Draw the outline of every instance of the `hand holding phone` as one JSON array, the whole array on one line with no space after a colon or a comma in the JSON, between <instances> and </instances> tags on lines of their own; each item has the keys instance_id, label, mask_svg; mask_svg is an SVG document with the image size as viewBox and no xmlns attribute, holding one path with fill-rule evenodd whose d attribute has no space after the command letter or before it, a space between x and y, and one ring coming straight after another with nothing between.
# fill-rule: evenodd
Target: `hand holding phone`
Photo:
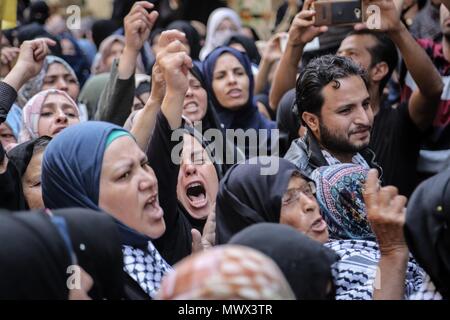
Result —
<instances>
[{"instance_id":1,"label":"hand holding phone","mask_svg":"<svg viewBox=\"0 0 450 320\"><path fill-rule=\"evenodd\" d=\"M289 34L288 38L287 45L296 46L300 46L304 47L308 43L321 34L328 30L327 26L315 26L315 19L316 12L310 9L315 0L306 0L304 3L303 8L295 17L293 21L289 30Z\"/></svg>"}]
</instances>

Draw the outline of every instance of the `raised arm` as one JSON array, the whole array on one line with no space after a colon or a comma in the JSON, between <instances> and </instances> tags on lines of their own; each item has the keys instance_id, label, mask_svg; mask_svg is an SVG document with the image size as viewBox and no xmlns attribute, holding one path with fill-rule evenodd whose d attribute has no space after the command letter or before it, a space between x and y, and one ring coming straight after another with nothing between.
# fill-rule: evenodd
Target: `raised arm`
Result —
<instances>
[{"instance_id":1,"label":"raised arm","mask_svg":"<svg viewBox=\"0 0 450 320\"><path fill-rule=\"evenodd\" d=\"M26 41L21 45L18 59L16 64L3 80L3 81L13 88L16 92L29 80L38 74L42 67L46 56L50 53L49 46L54 46L56 42L48 38L40 38L30 41Z\"/></svg>"},{"instance_id":2,"label":"raised arm","mask_svg":"<svg viewBox=\"0 0 450 320\"><path fill-rule=\"evenodd\" d=\"M405 223L405 218L406 210L405 206L407 201L406 197L399 195L397 188L390 186L379 188L378 170L370 169L365 186L365 190L363 194L369 221L377 239L381 256L378 265L376 279L377 284L374 288L373 295L373 300L403 300L405 291L405 280L409 251L404 236L403 228Z\"/></svg>"},{"instance_id":3,"label":"raised arm","mask_svg":"<svg viewBox=\"0 0 450 320\"><path fill-rule=\"evenodd\" d=\"M147 12L155 7L154 5L146 1L140 1L135 3L128 14L124 19L125 37L125 45L118 67L118 71L119 79L127 79L134 75L136 67L136 61L140 51L147 40L159 14L155 11Z\"/></svg>"},{"instance_id":4,"label":"raised arm","mask_svg":"<svg viewBox=\"0 0 450 320\"><path fill-rule=\"evenodd\" d=\"M42 67L46 56L50 51L48 47L56 44L53 40L46 38L41 38L30 41L26 41L22 44L18 58L17 63L0 83L0 124L6 120L7 115L15 100L16 99L18 90L29 80L38 74Z\"/></svg>"},{"instance_id":5,"label":"raised arm","mask_svg":"<svg viewBox=\"0 0 450 320\"><path fill-rule=\"evenodd\" d=\"M426 53L416 41L405 26L400 19L400 14L395 5L394 0L364 0L366 5L375 5L379 7L381 19L380 31L385 31L393 41L399 49L408 70L417 85L417 89L410 98L408 107L410 116L414 123L422 130L426 130L432 123L439 105L440 98L443 88L443 83L439 73Z\"/></svg>"},{"instance_id":6,"label":"raised arm","mask_svg":"<svg viewBox=\"0 0 450 320\"><path fill-rule=\"evenodd\" d=\"M155 127L156 117L160 109L165 93L165 82L158 64L155 64L152 71L152 86L150 96L143 109L139 110L136 114L132 126L131 131L141 149L145 152L151 139L154 128Z\"/></svg>"},{"instance_id":7,"label":"raised arm","mask_svg":"<svg viewBox=\"0 0 450 320\"><path fill-rule=\"evenodd\" d=\"M264 50L259 67L258 73L255 79L255 94L259 94L263 92L268 81L268 77L273 64L280 58L282 54L280 46L280 38L287 34L285 33L278 33L269 39Z\"/></svg>"},{"instance_id":8,"label":"raised arm","mask_svg":"<svg viewBox=\"0 0 450 320\"><path fill-rule=\"evenodd\" d=\"M189 85L188 78L188 74L189 70L192 66L192 60L189 56L185 47L181 41L186 36L182 33L175 30L170 30L162 33L159 42L164 49L157 55L157 62L163 74L166 85L165 95L162 104L161 109L169 124L172 130L181 127L182 121L183 102Z\"/></svg>"},{"instance_id":9,"label":"raised arm","mask_svg":"<svg viewBox=\"0 0 450 320\"><path fill-rule=\"evenodd\" d=\"M287 45L276 71L269 97L270 105L275 111L280 100L287 91L295 87L298 66L302 56L305 45L316 37L328 30L327 26L318 27L314 26L315 18L315 11L309 9L314 0L305 0L302 11L297 14L294 19L289 30Z\"/></svg>"},{"instance_id":10,"label":"raised arm","mask_svg":"<svg viewBox=\"0 0 450 320\"><path fill-rule=\"evenodd\" d=\"M166 231L164 235L155 241L155 245L168 261L174 262L179 260L191 252L191 235L186 233L185 226L181 212L178 208L177 194L176 189L179 170L179 163L172 156L173 149L179 147L180 142L172 140L174 130L180 128L182 123L181 119L184 97L188 87L188 69L192 66L192 62L186 52L185 48L179 39L184 39L184 34L174 30L163 32L159 40L163 48L157 57L157 63L164 78L166 89L160 112L158 113L154 131L147 152L150 165L154 170L158 180L158 185L160 192L160 204L164 211L164 218L166 225Z\"/></svg>"},{"instance_id":11,"label":"raised arm","mask_svg":"<svg viewBox=\"0 0 450 320\"><path fill-rule=\"evenodd\" d=\"M152 10L154 5L145 1L140 1L135 3L128 14L124 19L125 39L125 46L117 65L113 65L107 85L101 95L95 117L96 119L111 122L119 125L123 125L131 111L134 96L135 86L135 82L134 78L136 66L136 62L140 51L148 37L158 16L158 12L154 11L149 12L146 10Z\"/></svg>"}]
</instances>

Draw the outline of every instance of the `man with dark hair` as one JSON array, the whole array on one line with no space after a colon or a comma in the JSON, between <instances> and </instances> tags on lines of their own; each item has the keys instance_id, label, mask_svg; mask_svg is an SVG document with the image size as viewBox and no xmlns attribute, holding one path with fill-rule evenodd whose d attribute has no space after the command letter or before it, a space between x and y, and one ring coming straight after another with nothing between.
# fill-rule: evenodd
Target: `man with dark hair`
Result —
<instances>
[{"instance_id":1,"label":"man with dark hair","mask_svg":"<svg viewBox=\"0 0 450 320\"><path fill-rule=\"evenodd\" d=\"M443 85L441 80L437 78L438 72L426 55L425 51L420 48L402 23L393 19L388 21L389 15L385 18L386 13L380 12L385 23L398 26L384 33L374 30L365 29L350 33L342 42L337 54L349 57L356 61L369 72L371 103L375 116L370 146L375 153L377 161L383 169L383 183L397 186L401 194L409 196L415 188L419 181L417 171L421 143L426 130L430 128L438 108ZM385 87L398 63L397 49L395 45L399 48L403 59L418 85L413 96L409 99L397 106L393 106L383 94ZM379 3L387 12L391 11L388 4ZM373 0L373 5L379 2Z\"/></svg>"},{"instance_id":2,"label":"man with dark hair","mask_svg":"<svg viewBox=\"0 0 450 320\"><path fill-rule=\"evenodd\" d=\"M302 171L310 174L316 167L347 162L357 163L367 168L372 167L378 167L374 161L374 153L367 148L370 140L370 133L373 123L373 112L370 106L369 84L366 72L349 58L332 55L326 55L314 59L303 69L298 79L297 85L296 100L301 121L308 129L306 136L295 141L285 157L294 162Z\"/></svg>"},{"instance_id":3,"label":"man with dark hair","mask_svg":"<svg viewBox=\"0 0 450 320\"><path fill-rule=\"evenodd\" d=\"M397 49L394 43L389 36L385 33L369 29L362 29L350 32L342 42L337 52L337 55L350 57L358 63L369 72L379 64L383 63L387 65L387 71L382 71L383 78L377 77L370 83L373 87L372 90L378 89L379 96L381 96L385 87L387 84L398 64L399 59Z\"/></svg>"},{"instance_id":4,"label":"man with dark hair","mask_svg":"<svg viewBox=\"0 0 450 320\"><path fill-rule=\"evenodd\" d=\"M364 0L365 5L377 5L380 9L381 22L378 30L363 30L352 32L342 42L337 54L351 58L368 72L368 90L370 97L370 105L374 115L373 130L370 136L370 146L375 152L377 161L383 169L382 179L384 183L397 186L403 195L409 195L417 185L416 168L420 145L420 135L429 127L436 112L443 85L439 74L426 54L415 41L401 21L397 10L393 1L375 0ZM320 34L327 31L327 27L314 27L315 11L305 8L297 15L289 35L288 44L278 68L271 94L271 102L295 84L296 68L291 68L297 65L301 58L304 45ZM408 102L394 108L383 96L383 90L397 64L396 46L400 51L407 67L418 84L418 88L412 95ZM300 167L306 167L308 172L316 167L331 164L330 161L315 161L321 158L308 147L304 148L300 141L307 142L312 137L303 137L293 142L285 157ZM335 127L336 119L330 118L325 127L325 133L336 131ZM299 163L300 153L310 154L307 165ZM331 149L332 158L340 160ZM352 160L350 152L344 161ZM353 139L348 131L347 142ZM298 82L296 90L302 90ZM300 111L299 117L306 121ZM320 149L327 149L323 144ZM310 133L312 128L307 124ZM305 4L312 3L305 0ZM299 105L299 109L305 108ZM319 138L313 134L313 138Z\"/></svg>"}]
</instances>

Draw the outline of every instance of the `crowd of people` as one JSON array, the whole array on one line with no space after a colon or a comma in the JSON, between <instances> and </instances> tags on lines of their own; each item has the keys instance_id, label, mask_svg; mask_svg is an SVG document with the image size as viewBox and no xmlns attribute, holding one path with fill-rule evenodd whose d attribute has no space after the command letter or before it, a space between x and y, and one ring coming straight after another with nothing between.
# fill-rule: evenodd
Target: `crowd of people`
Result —
<instances>
[{"instance_id":1,"label":"crowd of people","mask_svg":"<svg viewBox=\"0 0 450 320\"><path fill-rule=\"evenodd\" d=\"M365 22L350 26L316 26L315 0L287 1L279 8L271 39L262 41L255 31L242 23L239 14L227 6L212 10L205 26L199 21L181 20L180 1L135 2L126 8L121 27L111 20L85 21L81 30L68 30L61 15L49 13L44 1L32 2L30 17L16 28L1 31L0 106L0 270L0 299L102 299L125 300L171 299L394 300L438 300L450 298L450 114L449 110L450 34L450 1L362 0L363 6L378 5L381 19L378 29L369 29ZM310 47L319 38L319 48ZM112 16L120 16L119 7Z\"/></svg>"}]
</instances>

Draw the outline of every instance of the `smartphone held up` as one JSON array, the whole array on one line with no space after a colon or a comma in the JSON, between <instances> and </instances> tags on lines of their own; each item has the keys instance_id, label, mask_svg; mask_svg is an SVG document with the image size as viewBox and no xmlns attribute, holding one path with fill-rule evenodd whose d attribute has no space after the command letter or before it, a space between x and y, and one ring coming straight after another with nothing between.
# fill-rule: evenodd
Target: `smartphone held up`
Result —
<instances>
[{"instance_id":1,"label":"smartphone held up","mask_svg":"<svg viewBox=\"0 0 450 320\"><path fill-rule=\"evenodd\" d=\"M318 0L313 3L313 8L316 12L315 19L315 25L320 26L327 25L325 26L338 25L350 25L363 22L362 0Z\"/></svg>"}]
</instances>

